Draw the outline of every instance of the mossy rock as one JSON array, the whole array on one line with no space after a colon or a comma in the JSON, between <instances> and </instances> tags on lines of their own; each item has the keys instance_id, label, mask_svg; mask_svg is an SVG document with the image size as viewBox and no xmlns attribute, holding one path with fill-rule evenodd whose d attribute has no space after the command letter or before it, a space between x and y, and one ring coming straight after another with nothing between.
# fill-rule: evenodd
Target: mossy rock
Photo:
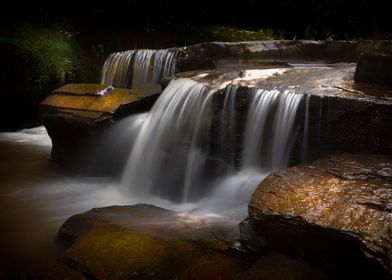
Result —
<instances>
[{"instance_id":1,"label":"mossy rock","mask_svg":"<svg viewBox=\"0 0 392 280\"><path fill-rule=\"evenodd\" d=\"M237 227L235 223L220 219L203 218L167 210L150 205L139 204L132 206L117 206L95 209L72 217L60 228L59 238L69 246L65 256L66 263L87 275L100 279L190 279L235 279L245 266L230 256L231 243L236 235Z\"/></svg>"}]
</instances>

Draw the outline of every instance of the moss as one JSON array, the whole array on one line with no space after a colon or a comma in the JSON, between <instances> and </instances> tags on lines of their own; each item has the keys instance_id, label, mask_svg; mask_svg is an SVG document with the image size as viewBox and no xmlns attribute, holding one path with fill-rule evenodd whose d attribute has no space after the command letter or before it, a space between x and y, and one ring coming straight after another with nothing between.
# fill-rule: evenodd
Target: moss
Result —
<instances>
[{"instance_id":1,"label":"moss","mask_svg":"<svg viewBox=\"0 0 392 280\"><path fill-rule=\"evenodd\" d=\"M145 233L134 232L115 228L102 228L91 232L82 236L78 241L68 252L68 257L89 268L92 274L98 278L119 279L127 279L132 275L136 275L142 279L154 279L158 275L162 277L172 278L183 271L199 262L202 256L196 245L180 240L167 241L154 237Z\"/></svg>"},{"instance_id":2,"label":"moss","mask_svg":"<svg viewBox=\"0 0 392 280\"><path fill-rule=\"evenodd\" d=\"M94 270L100 270L103 264L105 265L105 271L101 271L100 273L135 271L142 271L147 268L156 267L160 260L160 257L165 249L165 242L161 240L148 235L139 233L126 231L109 229L105 230L100 230L91 232L82 237L68 252L70 256L76 255L78 259L83 261Z\"/></svg>"},{"instance_id":3,"label":"moss","mask_svg":"<svg viewBox=\"0 0 392 280\"><path fill-rule=\"evenodd\" d=\"M63 87L55 91L56 94L52 94L45 99L42 104L55 107L90 111L107 112L114 112L119 106L140 100L135 94L130 94L130 90L120 89L115 89L105 96L95 96L95 89L100 89L101 85L93 85L85 84L75 85L71 84ZM62 88L67 89L62 92ZM72 89L78 90L73 92Z\"/></svg>"}]
</instances>

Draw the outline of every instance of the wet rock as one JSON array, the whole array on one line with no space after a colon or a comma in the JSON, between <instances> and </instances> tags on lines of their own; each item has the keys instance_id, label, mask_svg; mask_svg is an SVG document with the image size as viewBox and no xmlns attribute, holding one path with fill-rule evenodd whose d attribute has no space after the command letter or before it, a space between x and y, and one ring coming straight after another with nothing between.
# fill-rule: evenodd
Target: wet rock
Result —
<instances>
[{"instance_id":1,"label":"wet rock","mask_svg":"<svg viewBox=\"0 0 392 280\"><path fill-rule=\"evenodd\" d=\"M174 212L146 204L140 204L131 206L116 206L94 209L84 213L76 215L67 220L58 232L58 240L67 247L62 259L64 263L89 279L235 279L256 279L275 280L298 279L336 279L337 274L330 271L330 269L298 257L285 255L275 252L266 252L261 255L256 255L239 246L238 239L238 225L236 221L219 218L198 217L187 213Z\"/></svg>"},{"instance_id":2,"label":"wet rock","mask_svg":"<svg viewBox=\"0 0 392 280\"><path fill-rule=\"evenodd\" d=\"M392 85L392 56L380 55L365 55L361 56L357 65L355 75L355 81L362 82L377 83L384 84L388 84Z\"/></svg>"},{"instance_id":3,"label":"wet rock","mask_svg":"<svg viewBox=\"0 0 392 280\"><path fill-rule=\"evenodd\" d=\"M220 68L235 65L257 65L268 60L283 61L313 61L336 62L356 62L361 54L365 52L380 52L392 54L392 47L390 42L386 41L363 41L359 42L347 41L333 41L329 42L323 41L295 40L297 41L283 40L275 40L271 41L261 41L239 42L227 43L229 42L217 42L205 43L179 48L179 51L176 64L176 72L195 70Z\"/></svg>"},{"instance_id":4,"label":"wet rock","mask_svg":"<svg viewBox=\"0 0 392 280\"><path fill-rule=\"evenodd\" d=\"M392 272L392 209L391 205L392 195L392 157L375 155L345 155L333 155L310 164L297 166L271 174L259 186L254 193L249 204L249 216L241 225L241 237L244 243L257 251L267 248L308 258L333 267L342 272L342 275L351 275L356 278L365 279L388 279L392 276L386 272ZM346 270L351 270L350 274L345 274Z\"/></svg>"},{"instance_id":5,"label":"wet rock","mask_svg":"<svg viewBox=\"0 0 392 280\"><path fill-rule=\"evenodd\" d=\"M84 154L87 147L94 144L94 140L99 136L102 131L116 121L128 115L148 110L159 95L161 91L159 86L149 85L133 89L123 89L115 88L106 92L102 97L99 93L108 88L107 85L81 84L68 84L52 92L41 104L40 112L42 120L51 138L53 146L52 151L52 158L59 163L70 166L75 162L80 161L80 157Z\"/></svg>"},{"instance_id":6,"label":"wet rock","mask_svg":"<svg viewBox=\"0 0 392 280\"><path fill-rule=\"evenodd\" d=\"M114 206L96 209L74 216L67 220L60 230L58 236L62 243L68 246L64 259L68 265L95 279L220 279L233 279L242 271L244 266L239 262L230 257L230 251L238 230L236 223L222 219L201 218L187 214L170 211L150 205L140 204L132 206Z\"/></svg>"}]
</instances>

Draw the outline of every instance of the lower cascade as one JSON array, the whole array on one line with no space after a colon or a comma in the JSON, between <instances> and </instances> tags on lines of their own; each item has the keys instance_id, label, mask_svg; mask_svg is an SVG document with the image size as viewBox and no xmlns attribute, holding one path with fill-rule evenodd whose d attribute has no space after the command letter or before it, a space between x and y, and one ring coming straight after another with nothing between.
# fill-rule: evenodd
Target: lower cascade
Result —
<instances>
[{"instance_id":1,"label":"lower cascade","mask_svg":"<svg viewBox=\"0 0 392 280\"><path fill-rule=\"evenodd\" d=\"M278 90L267 90L259 89L254 91L253 95L253 100L250 106L247 121L243 160L243 168L265 168L271 170L287 167L295 134L295 130L293 128L298 107L303 95L292 93L288 91L281 92Z\"/></svg>"},{"instance_id":2,"label":"lower cascade","mask_svg":"<svg viewBox=\"0 0 392 280\"><path fill-rule=\"evenodd\" d=\"M158 197L172 201L187 203L193 203L197 201L198 211L210 211L218 214L221 208L233 210L233 216L236 208L246 206L247 201L261 179L273 171L288 166L292 146L298 129L295 122L297 111L303 95L286 91L255 89L249 89L250 102L245 125L238 125L238 115L245 113L236 111L236 94L238 87L231 85L226 88L221 106L221 117L217 121L214 112L216 106L214 97L223 93L186 78L180 78L170 82L147 116L137 136L122 176L122 187L133 195ZM223 177L217 170L225 155L229 154L228 161L224 163L225 171ZM236 153L233 148L239 144L242 148L239 157L239 164L234 164ZM220 142L216 151L212 151L212 139ZM236 135L243 134L242 144L237 142L242 138Z\"/></svg>"}]
</instances>

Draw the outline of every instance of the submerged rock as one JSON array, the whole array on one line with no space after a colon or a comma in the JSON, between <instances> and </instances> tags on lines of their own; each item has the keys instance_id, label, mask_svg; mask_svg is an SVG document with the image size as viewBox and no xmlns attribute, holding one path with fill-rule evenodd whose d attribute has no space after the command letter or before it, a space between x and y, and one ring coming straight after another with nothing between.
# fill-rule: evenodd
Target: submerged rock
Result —
<instances>
[{"instance_id":1,"label":"submerged rock","mask_svg":"<svg viewBox=\"0 0 392 280\"><path fill-rule=\"evenodd\" d=\"M354 271L355 277L382 279L391 277L386 271L392 272L392 157L388 156L368 155L337 155L325 158L311 164L297 166L271 174L259 186L254 193L249 204L249 216L241 225L241 237L244 243L257 251L265 247L275 250L305 257L334 267L343 271L347 269Z\"/></svg>"}]
</instances>

